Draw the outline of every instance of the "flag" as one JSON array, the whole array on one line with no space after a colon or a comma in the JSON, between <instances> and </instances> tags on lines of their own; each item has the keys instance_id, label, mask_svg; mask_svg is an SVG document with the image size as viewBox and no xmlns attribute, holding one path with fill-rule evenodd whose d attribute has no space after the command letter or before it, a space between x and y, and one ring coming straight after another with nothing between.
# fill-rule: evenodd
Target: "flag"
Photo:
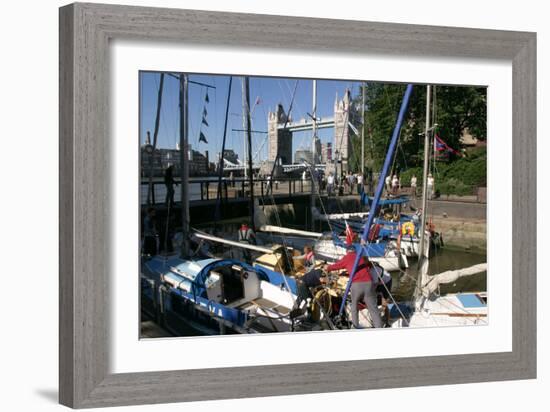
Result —
<instances>
[{"instance_id":1,"label":"flag","mask_svg":"<svg viewBox=\"0 0 550 412\"><path fill-rule=\"evenodd\" d=\"M208 142L205 136L201 130L199 137L199 142L201 142L201 141L207 144L208 144Z\"/></svg>"},{"instance_id":2,"label":"flag","mask_svg":"<svg viewBox=\"0 0 550 412\"><path fill-rule=\"evenodd\" d=\"M202 124L206 125L208 127L209 125L205 117L203 115L202 120Z\"/></svg>"},{"instance_id":3,"label":"flag","mask_svg":"<svg viewBox=\"0 0 550 412\"><path fill-rule=\"evenodd\" d=\"M434 135L434 146L436 151L445 151L453 153L457 155L462 155L462 154L449 146L437 135Z\"/></svg>"},{"instance_id":4,"label":"flag","mask_svg":"<svg viewBox=\"0 0 550 412\"><path fill-rule=\"evenodd\" d=\"M206 107L204 107L203 110L203 117L206 117L208 113Z\"/></svg>"},{"instance_id":5,"label":"flag","mask_svg":"<svg viewBox=\"0 0 550 412\"><path fill-rule=\"evenodd\" d=\"M345 241L346 245L352 245L353 241L355 237L355 234L349 225L347 221L346 222L346 228L345 232L346 236L346 240Z\"/></svg>"},{"instance_id":6,"label":"flag","mask_svg":"<svg viewBox=\"0 0 550 412\"><path fill-rule=\"evenodd\" d=\"M205 97L205 102L208 103L209 103L209 99L208 92L207 90Z\"/></svg>"}]
</instances>

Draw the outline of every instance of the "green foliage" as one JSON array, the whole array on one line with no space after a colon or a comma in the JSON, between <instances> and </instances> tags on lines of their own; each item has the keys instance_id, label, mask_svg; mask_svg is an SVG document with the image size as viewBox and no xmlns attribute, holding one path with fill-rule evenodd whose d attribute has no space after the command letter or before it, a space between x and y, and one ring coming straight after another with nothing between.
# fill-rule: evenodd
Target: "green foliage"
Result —
<instances>
[{"instance_id":1,"label":"green foliage","mask_svg":"<svg viewBox=\"0 0 550 412\"><path fill-rule=\"evenodd\" d=\"M436 192L439 192L440 194L455 195L463 196L472 194L472 187L465 184L461 181L455 178L450 178L445 180L436 187Z\"/></svg>"},{"instance_id":2,"label":"green foliage","mask_svg":"<svg viewBox=\"0 0 550 412\"><path fill-rule=\"evenodd\" d=\"M465 130L473 136L483 142L486 138L486 106L487 90L483 87L461 86L436 86L433 98L432 119L437 125L434 130L449 146L459 151L464 150L461 146L460 138ZM386 154L389 141L393 131L406 86L401 84L366 83L365 94L366 109L364 123L366 140L365 140L366 166L376 172L380 170ZM402 185L409 186L412 174L416 175L418 187L422 185L422 174L426 100L426 86L415 86L410 100L406 118L402 128L398 148L393 160L391 174L396 172L400 175ZM437 161L435 171L435 187L442 194L453 194L460 195L471 194L476 186L486 186L486 149L482 147L471 149L467 148L465 157L452 156L449 163ZM352 170L360 170L361 139L354 135L351 139L352 150L349 162ZM354 99L356 105L360 107L362 90ZM429 152L434 153L431 146Z\"/></svg>"},{"instance_id":3,"label":"green foliage","mask_svg":"<svg viewBox=\"0 0 550 412\"><path fill-rule=\"evenodd\" d=\"M455 161L447 163L438 161L436 164L434 177L436 190L441 194L448 195L471 195L477 187L483 187L487 185L486 150L485 146L466 151L466 156ZM401 172L400 177L402 186L409 186L411 178L414 174L417 178L417 182L418 188L422 186L422 167L414 167Z\"/></svg>"},{"instance_id":4,"label":"green foliage","mask_svg":"<svg viewBox=\"0 0 550 412\"><path fill-rule=\"evenodd\" d=\"M486 88L467 86L435 86L433 100L432 121L436 123L435 131L450 147L461 151L460 137L465 130L481 141L486 140ZM364 122L366 140L365 144L366 164L375 170L379 170L383 162L391 135L393 131L406 86L401 84L366 83L365 92L366 112ZM415 86L410 101L406 119L402 128L397 152L395 157L393 170L404 170L422 165L424 143L426 86ZM354 135L351 140L353 150L349 161L353 170L359 170L360 160L360 139ZM356 105L361 105L361 90L354 99Z\"/></svg>"},{"instance_id":5,"label":"green foliage","mask_svg":"<svg viewBox=\"0 0 550 412\"><path fill-rule=\"evenodd\" d=\"M414 175L417 177L417 185L418 187L422 185L422 168L418 167L414 167L416 168L411 168L406 170L402 172L400 176L401 184L404 186L410 186L411 177Z\"/></svg>"}]
</instances>

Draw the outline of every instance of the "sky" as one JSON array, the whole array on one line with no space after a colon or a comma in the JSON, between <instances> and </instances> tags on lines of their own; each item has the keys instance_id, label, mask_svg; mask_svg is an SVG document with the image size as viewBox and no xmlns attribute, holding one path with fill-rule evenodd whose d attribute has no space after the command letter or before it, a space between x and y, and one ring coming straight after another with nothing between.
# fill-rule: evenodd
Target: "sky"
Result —
<instances>
[{"instance_id":1,"label":"sky","mask_svg":"<svg viewBox=\"0 0 550 412\"><path fill-rule=\"evenodd\" d=\"M189 83L189 142L194 150L202 152L209 150L211 162L221 150L222 145L225 110L230 75L202 75L190 74L188 80L207 84L216 87L208 90L209 103L205 102L207 87ZM250 77L250 98L252 109L252 130L267 132L267 119L269 111L273 111L279 103L288 111L296 79L260 77ZM175 148L179 138L179 109L178 104L179 80L171 76L165 74L157 148ZM160 79L160 74L153 72L140 72L140 145L145 142L147 130L153 137ZM243 129L241 76L234 76L231 93L226 143L226 149L233 149L243 160L244 133L233 129ZM346 88L351 88L353 98L359 93L360 82L324 80L317 80L317 117L332 117L334 112L334 104L336 93L341 100ZM292 117L295 121L307 116L312 110L312 98L313 80L299 78L292 113ZM254 161L262 160L267 157L267 134L253 133L252 140ZM312 131L293 133L293 153L299 148L310 148L312 144ZM318 130L318 135L323 143L332 141L334 132L332 128ZM203 107L206 107L208 127L201 125ZM199 142L199 134L201 129L209 143Z\"/></svg>"}]
</instances>

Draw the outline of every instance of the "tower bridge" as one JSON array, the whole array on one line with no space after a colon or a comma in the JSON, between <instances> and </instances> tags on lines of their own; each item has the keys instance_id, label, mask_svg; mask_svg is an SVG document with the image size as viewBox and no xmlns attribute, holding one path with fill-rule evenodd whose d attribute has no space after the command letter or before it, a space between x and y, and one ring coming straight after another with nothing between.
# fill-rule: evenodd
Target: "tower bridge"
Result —
<instances>
[{"instance_id":1,"label":"tower bridge","mask_svg":"<svg viewBox=\"0 0 550 412\"><path fill-rule=\"evenodd\" d=\"M290 120L281 103L274 112L269 112L268 117L268 149L267 168L271 168L278 155L281 163L284 165L292 165L292 143L293 133L303 131L312 130L313 126L313 119L304 119L294 122ZM323 117L316 120L316 129L329 128L334 128L333 149L338 156L338 160L341 161L342 171L347 171L349 168L348 164L350 144L350 130L349 115L351 107L351 92L347 89L342 99L336 98L334 104L334 113L333 117ZM313 153L313 157L314 161L320 157L320 144L314 150L318 153Z\"/></svg>"}]
</instances>

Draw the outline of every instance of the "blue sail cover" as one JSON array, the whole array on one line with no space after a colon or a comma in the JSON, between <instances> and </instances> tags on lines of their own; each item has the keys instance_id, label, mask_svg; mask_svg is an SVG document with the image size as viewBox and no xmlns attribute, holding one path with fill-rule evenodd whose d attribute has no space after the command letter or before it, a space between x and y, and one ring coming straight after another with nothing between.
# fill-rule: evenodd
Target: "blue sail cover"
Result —
<instances>
[{"instance_id":1,"label":"blue sail cover","mask_svg":"<svg viewBox=\"0 0 550 412\"><path fill-rule=\"evenodd\" d=\"M380 199L377 206L399 205L405 204L409 202L411 199L407 196L399 196L401 197L394 198ZM369 197L364 191L361 195L361 200L362 204L366 205L371 206L374 199L373 197Z\"/></svg>"},{"instance_id":2,"label":"blue sail cover","mask_svg":"<svg viewBox=\"0 0 550 412\"><path fill-rule=\"evenodd\" d=\"M385 256L385 252L387 244L387 242L378 242L376 243L369 243L365 245L366 251L366 257L381 257ZM333 234L333 241L335 245L343 247L348 249L355 248L356 250L361 247L359 243L353 243L352 245L348 245L337 236Z\"/></svg>"}]
</instances>

